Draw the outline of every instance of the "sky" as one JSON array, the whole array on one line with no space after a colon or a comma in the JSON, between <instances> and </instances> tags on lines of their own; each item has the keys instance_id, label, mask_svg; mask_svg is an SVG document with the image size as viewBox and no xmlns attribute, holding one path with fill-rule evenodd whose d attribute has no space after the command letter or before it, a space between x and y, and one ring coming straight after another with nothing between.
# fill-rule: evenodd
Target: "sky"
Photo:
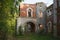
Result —
<instances>
[{"instance_id":1,"label":"sky","mask_svg":"<svg viewBox=\"0 0 60 40\"><path fill-rule=\"evenodd\" d=\"M43 2L48 6L52 4L53 2L53 0L24 0L24 3L31 4L33 4L37 2Z\"/></svg>"}]
</instances>

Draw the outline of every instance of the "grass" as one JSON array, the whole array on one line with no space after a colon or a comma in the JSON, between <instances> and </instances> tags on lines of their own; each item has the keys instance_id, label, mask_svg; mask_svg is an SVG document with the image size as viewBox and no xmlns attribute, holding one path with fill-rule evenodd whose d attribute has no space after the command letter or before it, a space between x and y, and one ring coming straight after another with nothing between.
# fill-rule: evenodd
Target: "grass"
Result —
<instances>
[{"instance_id":1,"label":"grass","mask_svg":"<svg viewBox=\"0 0 60 40\"><path fill-rule=\"evenodd\" d=\"M24 34L23 36L19 36L18 35L17 40L60 40L60 39L56 38L55 39L52 35L48 34L49 35L45 34L47 35L43 34L36 34L32 33L30 34Z\"/></svg>"}]
</instances>

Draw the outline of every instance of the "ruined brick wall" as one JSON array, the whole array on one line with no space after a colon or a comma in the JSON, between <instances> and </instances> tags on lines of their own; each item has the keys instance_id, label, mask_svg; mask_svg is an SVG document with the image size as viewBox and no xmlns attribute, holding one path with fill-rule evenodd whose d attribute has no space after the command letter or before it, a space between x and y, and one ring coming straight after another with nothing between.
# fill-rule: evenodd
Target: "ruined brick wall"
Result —
<instances>
[{"instance_id":1,"label":"ruined brick wall","mask_svg":"<svg viewBox=\"0 0 60 40\"><path fill-rule=\"evenodd\" d=\"M27 17L27 10L28 8L32 8L33 12L32 16L33 14L33 17L36 17L36 4L23 4L21 5L20 6L20 17Z\"/></svg>"}]
</instances>

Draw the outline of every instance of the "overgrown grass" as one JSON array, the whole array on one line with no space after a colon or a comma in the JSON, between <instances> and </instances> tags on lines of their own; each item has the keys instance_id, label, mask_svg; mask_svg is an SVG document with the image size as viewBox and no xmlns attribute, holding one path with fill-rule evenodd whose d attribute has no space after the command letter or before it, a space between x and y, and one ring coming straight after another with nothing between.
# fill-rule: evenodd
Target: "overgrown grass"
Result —
<instances>
[{"instance_id":1,"label":"overgrown grass","mask_svg":"<svg viewBox=\"0 0 60 40\"><path fill-rule=\"evenodd\" d=\"M23 36L19 36L18 35L17 40L60 40L60 39L56 38L55 38L50 34L45 34L47 35L43 34L39 34L41 35L32 33L30 34L24 34Z\"/></svg>"}]
</instances>

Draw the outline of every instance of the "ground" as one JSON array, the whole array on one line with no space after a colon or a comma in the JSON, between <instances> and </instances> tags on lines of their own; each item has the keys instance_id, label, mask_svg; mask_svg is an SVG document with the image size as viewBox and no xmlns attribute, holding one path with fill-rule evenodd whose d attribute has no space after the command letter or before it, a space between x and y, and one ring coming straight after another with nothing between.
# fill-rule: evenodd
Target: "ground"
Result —
<instances>
[{"instance_id":1,"label":"ground","mask_svg":"<svg viewBox=\"0 0 60 40\"><path fill-rule=\"evenodd\" d=\"M50 34L37 34L31 33L29 34L25 34L21 36L17 36L16 39L17 40L60 40L59 38L55 38Z\"/></svg>"}]
</instances>

